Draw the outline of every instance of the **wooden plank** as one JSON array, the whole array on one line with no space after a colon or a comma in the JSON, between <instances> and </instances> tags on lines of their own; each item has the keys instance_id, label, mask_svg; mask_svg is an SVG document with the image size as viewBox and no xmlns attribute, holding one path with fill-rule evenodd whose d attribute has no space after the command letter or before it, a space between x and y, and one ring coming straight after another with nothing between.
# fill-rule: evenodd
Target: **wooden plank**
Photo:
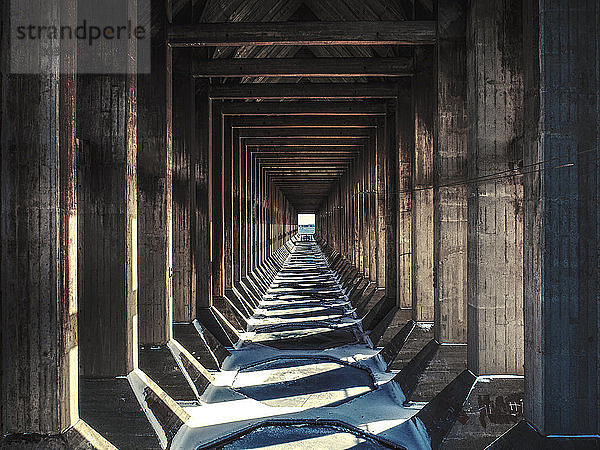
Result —
<instances>
[{"instance_id":1,"label":"wooden plank","mask_svg":"<svg viewBox=\"0 0 600 450\"><path fill-rule=\"evenodd\" d=\"M249 147L275 146L280 147L285 147L289 146L298 147L315 147L326 148L332 146L348 145L352 146L365 145L368 141L368 137L365 136L360 138L347 138L340 142L340 138L329 138L325 139L321 138L299 137L286 137L264 138L256 137L242 138L245 145Z\"/></svg>"},{"instance_id":2,"label":"wooden plank","mask_svg":"<svg viewBox=\"0 0 600 450\"><path fill-rule=\"evenodd\" d=\"M234 85L216 85L211 87L209 94L212 99L259 99L263 100L272 99L322 99L345 98L361 99L382 98L396 98L399 92L396 83L368 82L366 83L245 83Z\"/></svg>"},{"instance_id":3,"label":"wooden plank","mask_svg":"<svg viewBox=\"0 0 600 450\"><path fill-rule=\"evenodd\" d=\"M338 102L318 102L313 101L285 102L279 102L265 101L263 102L247 102L225 103L223 109L223 114L227 116L267 116L290 115L311 115L315 116L336 114L337 115L358 115L362 116L371 115L384 115L386 110L386 104L380 101L366 101L352 102L348 101Z\"/></svg>"},{"instance_id":4,"label":"wooden plank","mask_svg":"<svg viewBox=\"0 0 600 450\"><path fill-rule=\"evenodd\" d=\"M343 139L357 139L367 137L373 135L373 130L368 128L326 128L328 127L318 128L274 127L276 128L262 127L260 128L235 128L234 132L234 136L238 136L248 138L259 138L288 139L300 138L322 139L334 139L338 140Z\"/></svg>"},{"instance_id":5,"label":"wooden plank","mask_svg":"<svg viewBox=\"0 0 600 450\"><path fill-rule=\"evenodd\" d=\"M275 45L312 46L414 45L433 44L436 40L436 23L432 21L366 21L344 22L317 22L250 23L224 23L171 26L168 37L169 44L174 47L185 47L252 46L271 46Z\"/></svg>"},{"instance_id":6,"label":"wooden plank","mask_svg":"<svg viewBox=\"0 0 600 450\"><path fill-rule=\"evenodd\" d=\"M270 129L283 128L287 129L291 127L297 128L311 128L309 129L324 128L328 129L335 128L374 128L379 123L378 116L349 116L330 115L326 116L275 116L271 117L253 116L236 117L234 121L231 117L226 125L235 128L266 128Z\"/></svg>"},{"instance_id":7,"label":"wooden plank","mask_svg":"<svg viewBox=\"0 0 600 450\"><path fill-rule=\"evenodd\" d=\"M387 58L323 58L265 58L205 60L194 60L192 70L193 77L244 77L248 76L265 77L366 77L370 76L385 77L396 77L411 76L413 72L413 65L412 58L403 57Z\"/></svg>"}]
</instances>

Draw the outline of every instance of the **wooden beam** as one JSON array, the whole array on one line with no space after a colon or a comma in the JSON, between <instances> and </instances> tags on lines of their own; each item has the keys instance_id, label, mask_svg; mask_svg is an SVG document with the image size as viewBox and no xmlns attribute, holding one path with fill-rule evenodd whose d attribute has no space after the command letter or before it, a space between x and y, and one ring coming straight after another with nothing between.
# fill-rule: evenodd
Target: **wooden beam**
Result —
<instances>
[{"instance_id":1,"label":"wooden beam","mask_svg":"<svg viewBox=\"0 0 600 450\"><path fill-rule=\"evenodd\" d=\"M380 98L396 98L399 92L397 83L385 83L369 82L367 83L244 83L236 85L212 85L209 91L209 96L213 99L229 100L240 99L259 99L263 100L274 99L322 99L345 98L361 99Z\"/></svg>"},{"instance_id":2,"label":"wooden beam","mask_svg":"<svg viewBox=\"0 0 600 450\"><path fill-rule=\"evenodd\" d=\"M248 76L263 77L364 77L368 76L389 77L396 77L411 76L413 72L413 59L407 57L385 58L321 58L253 58L243 59L239 58L227 59L205 60L197 59L192 62L192 75L196 77L244 77Z\"/></svg>"},{"instance_id":3,"label":"wooden beam","mask_svg":"<svg viewBox=\"0 0 600 450\"><path fill-rule=\"evenodd\" d=\"M234 131L234 138L238 137L243 138L263 138L292 139L305 138L325 140L332 139L341 139L345 140L374 137L374 129L348 128L271 128L261 127L256 129L250 128L236 128Z\"/></svg>"},{"instance_id":4,"label":"wooden beam","mask_svg":"<svg viewBox=\"0 0 600 450\"><path fill-rule=\"evenodd\" d=\"M377 116L350 116L331 115L327 116L276 116L272 117L254 116L237 117L225 125L234 128L267 128L271 129L280 128L325 128L329 129L334 128L353 128L357 129L372 128L379 126L381 121Z\"/></svg>"},{"instance_id":5,"label":"wooden beam","mask_svg":"<svg viewBox=\"0 0 600 450\"><path fill-rule=\"evenodd\" d=\"M436 40L436 21L358 21L356 22L316 22L248 23L205 23L193 25L174 26L170 28L168 37L170 46L175 47L261 46L282 45L304 46L375 45L412 45L433 44Z\"/></svg>"},{"instance_id":6,"label":"wooden beam","mask_svg":"<svg viewBox=\"0 0 600 450\"><path fill-rule=\"evenodd\" d=\"M246 102L224 103L222 111L223 115L230 116L268 116L291 115L311 115L315 116L330 115L334 114L339 115L385 115L387 107L386 104L380 101L364 101L352 102L348 101L334 102L307 101L295 102L280 102L267 101L263 102Z\"/></svg>"},{"instance_id":7,"label":"wooden beam","mask_svg":"<svg viewBox=\"0 0 600 450\"><path fill-rule=\"evenodd\" d=\"M340 143L340 138L334 138L292 137L263 138L261 137L241 137L243 145L250 147L272 146L281 147L291 146L298 147L317 147L324 148L332 146L337 147L341 145L347 146L348 145L365 145L368 141L369 137L365 136L360 138L344 138Z\"/></svg>"}]
</instances>

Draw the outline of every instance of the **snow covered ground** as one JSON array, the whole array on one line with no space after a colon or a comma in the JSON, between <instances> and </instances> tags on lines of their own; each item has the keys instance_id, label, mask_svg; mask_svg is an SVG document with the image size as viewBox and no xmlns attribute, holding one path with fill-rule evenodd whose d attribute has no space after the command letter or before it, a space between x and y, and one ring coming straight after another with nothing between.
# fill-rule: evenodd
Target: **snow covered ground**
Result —
<instances>
[{"instance_id":1,"label":"snow covered ground","mask_svg":"<svg viewBox=\"0 0 600 450\"><path fill-rule=\"evenodd\" d=\"M392 379L394 374L385 372L386 366L363 332L351 305L315 242L300 242L272 284L242 337L198 403L182 405L190 417L173 439L171 449L214 448L328 448L391 448L430 449L428 433L418 418L411 420L424 404L404 404L404 394Z\"/></svg>"}]
</instances>

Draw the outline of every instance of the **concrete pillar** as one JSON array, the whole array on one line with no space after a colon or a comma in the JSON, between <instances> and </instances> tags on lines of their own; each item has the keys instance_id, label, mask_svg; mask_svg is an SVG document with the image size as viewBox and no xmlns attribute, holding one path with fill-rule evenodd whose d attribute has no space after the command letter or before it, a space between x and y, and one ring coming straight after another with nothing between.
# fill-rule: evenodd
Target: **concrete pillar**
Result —
<instances>
[{"instance_id":1,"label":"concrete pillar","mask_svg":"<svg viewBox=\"0 0 600 450\"><path fill-rule=\"evenodd\" d=\"M414 126L415 134L413 175L412 212L412 240L413 296L412 301L413 317L416 321L433 322L434 318L433 263L433 158L434 136L434 113L436 100L433 63L434 59L434 50L432 46L415 48L416 72L414 78L413 104L414 112Z\"/></svg>"},{"instance_id":2,"label":"concrete pillar","mask_svg":"<svg viewBox=\"0 0 600 450\"><path fill-rule=\"evenodd\" d=\"M357 189L357 252L357 267L359 271L364 277L368 277L368 273L366 271L366 249L365 242L366 238L365 233L366 229L365 224L365 205L366 193L364 173L365 159L364 150L358 157L358 162L355 173Z\"/></svg>"},{"instance_id":3,"label":"concrete pillar","mask_svg":"<svg viewBox=\"0 0 600 450\"><path fill-rule=\"evenodd\" d=\"M435 327L436 339L443 343L465 343L467 339L467 146L467 77L466 54L466 24L467 0L439 0L438 5L437 97L438 108L437 131L434 153L434 277Z\"/></svg>"},{"instance_id":4,"label":"concrete pillar","mask_svg":"<svg viewBox=\"0 0 600 450\"><path fill-rule=\"evenodd\" d=\"M240 246L239 250L240 254L240 262L237 281L241 280L246 277L248 265L248 208L249 202L248 193L250 182L248 179L249 175L249 169L248 165L249 157L246 145L240 147L240 176L239 174L240 185Z\"/></svg>"},{"instance_id":5,"label":"concrete pillar","mask_svg":"<svg viewBox=\"0 0 600 450\"><path fill-rule=\"evenodd\" d=\"M211 105L211 156L209 164L211 176L210 183L210 193L211 203L209 210L211 229L210 233L211 237L211 241L212 296L222 297L224 294L224 289L223 274L224 270L223 255L223 232L224 228L223 221L223 199L222 186L223 182L222 169L223 141L223 118L221 112L221 102L213 101Z\"/></svg>"},{"instance_id":6,"label":"concrete pillar","mask_svg":"<svg viewBox=\"0 0 600 450\"><path fill-rule=\"evenodd\" d=\"M352 251L353 254L352 259L352 263L360 273L361 272L360 265L360 228L361 224L360 209L360 183L358 179L358 172L360 165L358 158L354 165L352 175L353 214L354 215L353 230L353 241L354 245Z\"/></svg>"},{"instance_id":7,"label":"concrete pillar","mask_svg":"<svg viewBox=\"0 0 600 450\"><path fill-rule=\"evenodd\" d=\"M210 166L212 138L211 133L211 102L207 91L208 85L204 83L197 92L195 104L195 134L197 153L196 164L194 168L195 180L195 193L194 197L196 208L192 211L194 219L195 243L193 249L195 253L196 307L198 311L211 305L212 282L211 261L211 223L210 218L211 196L209 181L211 177Z\"/></svg>"},{"instance_id":8,"label":"concrete pillar","mask_svg":"<svg viewBox=\"0 0 600 450\"><path fill-rule=\"evenodd\" d=\"M252 271L260 264L260 254L259 239L260 227L259 204L259 189L260 181L257 158L253 156L253 165L252 163L253 171L252 177L253 187L253 210L252 214L253 230L252 242L253 250L253 258Z\"/></svg>"},{"instance_id":9,"label":"concrete pillar","mask_svg":"<svg viewBox=\"0 0 600 450\"><path fill-rule=\"evenodd\" d=\"M387 149L386 140L385 127L379 125L376 129L375 141L376 149L376 193L377 203L376 207L377 223L377 285L378 289L386 289L387 271L387 237L390 233L387 227L386 205L387 193L386 189L387 157L388 153ZM395 294L395 287L393 291L387 291L385 295L390 295L393 299Z\"/></svg>"},{"instance_id":10,"label":"concrete pillar","mask_svg":"<svg viewBox=\"0 0 600 450\"><path fill-rule=\"evenodd\" d=\"M525 416L543 435L598 435L600 431L599 381L600 377L599 331L600 327L598 250L600 238L600 222L598 218L600 126L599 68L600 64L598 25L600 21L600 7L597 2L545 0L539 2L527 1L524 11L525 48L525 148L524 152L525 226L524 244L525 252Z\"/></svg>"},{"instance_id":11,"label":"concrete pillar","mask_svg":"<svg viewBox=\"0 0 600 450\"><path fill-rule=\"evenodd\" d=\"M197 164L198 154L197 142L195 137L196 127L195 83L193 78L187 73L191 60L189 52L176 54L176 64L180 70L175 73L173 87L173 213L173 319L174 323L183 322L192 322L196 317L196 251L195 231L196 191L195 169Z\"/></svg>"},{"instance_id":12,"label":"concrete pillar","mask_svg":"<svg viewBox=\"0 0 600 450\"><path fill-rule=\"evenodd\" d=\"M520 168L522 153L523 110L521 1L505 3L498 0L484 0L471 3L468 30L468 114L469 118L468 147L468 265L467 269L468 309L468 368L476 374L523 374L523 268L522 238L523 234L523 194Z\"/></svg>"},{"instance_id":13,"label":"concrete pillar","mask_svg":"<svg viewBox=\"0 0 600 450\"><path fill-rule=\"evenodd\" d=\"M233 146L233 139L231 126L226 119L224 127L222 170L223 175L222 179L223 193L223 217L224 239L224 281L225 293L233 288L233 273L234 251L233 243L234 231L234 188L235 190L234 162L235 156Z\"/></svg>"},{"instance_id":14,"label":"concrete pillar","mask_svg":"<svg viewBox=\"0 0 600 450\"><path fill-rule=\"evenodd\" d=\"M77 169L78 195L78 248L78 282L80 350L80 364L83 376L88 378L124 376L138 366L138 247L137 168L137 99L136 76L137 68L133 65L127 74L78 74L77 110L77 135L79 142ZM136 2L112 2L111 7L123 9L123 17L135 17ZM136 48L127 49L135 65Z\"/></svg>"},{"instance_id":15,"label":"concrete pillar","mask_svg":"<svg viewBox=\"0 0 600 450\"><path fill-rule=\"evenodd\" d=\"M378 245L378 232L377 209L377 203L378 199L377 195L376 174L376 143L373 135L368 141L367 147L369 158L369 196L369 240L370 250L369 269L371 281L377 283ZM340 189L340 206L342 193ZM340 221L340 227L343 227L343 223ZM342 238L340 233L340 240Z\"/></svg>"},{"instance_id":16,"label":"concrete pillar","mask_svg":"<svg viewBox=\"0 0 600 450\"><path fill-rule=\"evenodd\" d=\"M249 178L251 182L251 201L249 206L250 208L250 249L251 259L249 267L249 272L252 272L256 268L258 257L257 236L258 232L257 213L257 191L258 187L257 170L257 162L255 157L251 153L250 158L251 173Z\"/></svg>"},{"instance_id":17,"label":"concrete pillar","mask_svg":"<svg viewBox=\"0 0 600 450\"><path fill-rule=\"evenodd\" d=\"M139 308L140 343L146 345L164 345L172 338L172 278L173 274L172 253L173 249L172 208L172 49L166 45L167 25L167 16L164 12L164 2L160 0L152 0L152 30L151 73L138 75L138 246L139 260L144 262L139 265Z\"/></svg>"},{"instance_id":18,"label":"concrete pillar","mask_svg":"<svg viewBox=\"0 0 600 450\"><path fill-rule=\"evenodd\" d=\"M394 130L395 134L394 145L390 147L394 164L397 168L397 180L394 184L397 209L396 246L395 251L397 263L397 271L393 275L397 282L396 300L399 308L413 308L413 279L412 232L413 214L412 173L414 161L414 152L415 138L412 93L412 89L408 89L406 94L398 97L394 112L390 118L390 123L396 123ZM388 211L392 215L395 211Z\"/></svg>"},{"instance_id":19,"label":"concrete pillar","mask_svg":"<svg viewBox=\"0 0 600 450\"><path fill-rule=\"evenodd\" d=\"M41 58L29 60L34 65L30 74L22 74L18 64L32 56L18 46L13 47L10 61L4 51L10 48L10 21L15 19L7 1L2 6L4 30L2 37L2 137L1 170L1 321L2 389L0 394L2 434L23 433L58 434L78 421L77 267L77 213L75 175L75 91L74 62L75 48L66 43L51 45L46 41L37 41ZM36 19L47 25L72 25L76 23L76 2L41 1L35 17L28 17L34 24Z\"/></svg>"}]
</instances>

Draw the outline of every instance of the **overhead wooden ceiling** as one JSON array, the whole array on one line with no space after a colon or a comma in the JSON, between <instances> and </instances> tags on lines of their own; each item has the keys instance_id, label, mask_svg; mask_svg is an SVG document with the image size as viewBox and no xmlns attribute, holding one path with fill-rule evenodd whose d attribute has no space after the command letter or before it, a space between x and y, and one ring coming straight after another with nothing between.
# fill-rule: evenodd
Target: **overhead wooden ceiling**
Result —
<instances>
[{"instance_id":1,"label":"overhead wooden ceiling","mask_svg":"<svg viewBox=\"0 0 600 450\"><path fill-rule=\"evenodd\" d=\"M278 141L263 139L248 140L248 149L260 162L262 168L299 211L315 211L336 183L365 149L365 132L358 133L363 141L358 145L349 146L336 132L352 122L352 108L359 112L372 98L377 98L380 106L398 94L397 77L412 75L414 68L414 44L431 44L427 41L435 34L433 0L172 0L172 14L174 24L169 37L173 47L197 47L191 70L196 76L210 80L212 95L227 108L239 111L238 122L249 124L247 130L287 130L278 134ZM314 130L325 126L328 131L319 141L310 133L297 130ZM335 100L338 110L325 114L333 106L324 104L328 100ZM371 112L358 113L363 121ZM371 125L358 125L364 132ZM274 106L283 102L287 104L284 108ZM344 109L341 99L349 105Z\"/></svg>"}]
</instances>

